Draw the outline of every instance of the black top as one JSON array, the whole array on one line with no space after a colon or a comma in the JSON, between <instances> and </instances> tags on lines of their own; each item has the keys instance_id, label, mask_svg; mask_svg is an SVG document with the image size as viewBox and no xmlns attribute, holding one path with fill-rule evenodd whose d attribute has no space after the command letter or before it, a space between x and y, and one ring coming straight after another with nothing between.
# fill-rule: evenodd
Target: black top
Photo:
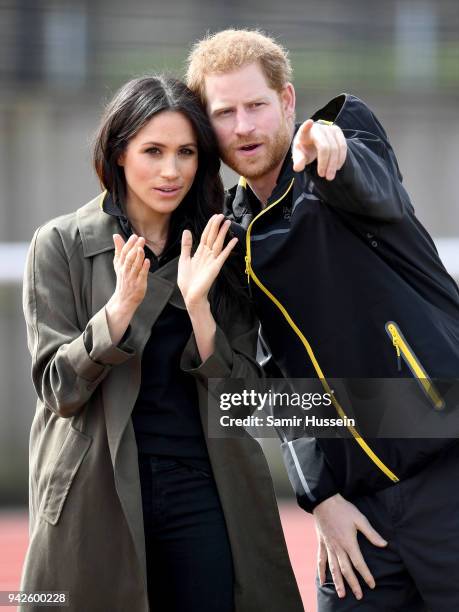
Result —
<instances>
[{"instance_id":1,"label":"black top","mask_svg":"<svg viewBox=\"0 0 459 612\"><path fill-rule=\"evenodd\" d=\"M168 303L155 323L142 355L140 390L133 410L132 419L139 453L145 453L180 458L197 465L209 460L199 414L196 384L192 376L182 371L180 367L180 361L183 350L190 337L192 326L187 312ZM150 273L180 254L180 242L182 230L186 224L171 223L171 229L168 242L162 254L158 257L145 245L145 254L150 260ZM127 240L134 230L122 209L113 200L109 193L103 201L103 211L117 217L123 234Z\"/></svg>"}]
</instances>

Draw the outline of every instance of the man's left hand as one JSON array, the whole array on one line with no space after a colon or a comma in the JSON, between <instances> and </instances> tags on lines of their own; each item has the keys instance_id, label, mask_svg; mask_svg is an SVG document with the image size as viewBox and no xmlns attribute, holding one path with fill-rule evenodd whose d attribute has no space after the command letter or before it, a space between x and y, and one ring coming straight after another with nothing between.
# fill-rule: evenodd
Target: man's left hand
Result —
<instances>
[{"instance_id":1,"label":"man's left hand","mask_svg":"<svg viewBox=\"0 0 459 612\"><path fill-rule=\"evenodd\" d=\"M332 181L335 177L336 173L343 165L345 161L347 153L347 142L340 127L333 125L325 125L308 118L300 127L294 139L292 147L293 167L294 171L300 172L309 164L317 159L317 172L319 176Z\"/></svg>"}]
</instances>

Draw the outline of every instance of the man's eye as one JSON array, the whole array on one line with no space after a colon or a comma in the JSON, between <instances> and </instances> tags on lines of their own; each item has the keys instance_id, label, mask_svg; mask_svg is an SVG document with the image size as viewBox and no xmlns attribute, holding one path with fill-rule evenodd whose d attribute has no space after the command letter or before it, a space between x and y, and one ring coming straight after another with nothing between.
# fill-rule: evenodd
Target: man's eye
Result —
<instances>
[{"instance_id":1,"label":"man's eye","mask_svg":"<svg viewBox=\"0 0 459 612\"><path fill-rule=\"evenodd\" d=\"M227 116L231 114L232 113L232 109L224 109L218 112L218 116Z\"/></svg>"},{"instance_id":2,"label":"man's eye","mask_svg":"<svg viewBox=\"0 0 459 612\"><path fill-rule=\"evenodd\" d=\"M264 105L264 103L262 102L255 102L254 104L253 102L251 106L254 108L260 107Z\"/></svg>"}]
</instances>

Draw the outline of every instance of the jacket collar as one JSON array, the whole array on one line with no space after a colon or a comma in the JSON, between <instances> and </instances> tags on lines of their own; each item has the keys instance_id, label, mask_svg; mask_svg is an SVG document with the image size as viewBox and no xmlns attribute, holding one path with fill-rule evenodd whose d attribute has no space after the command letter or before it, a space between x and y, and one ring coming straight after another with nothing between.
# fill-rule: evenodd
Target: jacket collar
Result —
<instances>
[{"instance_id":1,"label":"jacket collar","mask_svg":"<svg viewBox=\"0 0 459 612\"><path fill-rule=\"evenodd\" d=\"M113 200L109 192L105 191L92 201L77 210L78 225L83 244L84 257L90 257L105 251L114 250L113 233L120 233L120 225L127 239L132 233L132 227L124 212ZM187 219L176 219L172 218L171 234L166 249L161 256L163 263L179 254L182 231L189 226ZM156 264L152 269L158 266L158 257L146 246L148 257L155 260Z\"/></svg>"},{"instance_id":2,"label":"jacket collar","mask_svg":"<svg viewBox=\"0 0 459 612\"><path fill-rule=\"evenodd\" d=\"M84 257L90 257L105 252L114 251L113 234L121 231L117 217L104 211L103 204L106 191L88 203L77 210L77 222L82 241ZM148 276L148 284L147 293L143 301L144 306L138 309L140 318L145 317L151 322L149 318L154 310L151 309L152 304L158 302L158 296L166 296L170 303L179 308L185 309L183 299L176 283L178 256L171 259Z\"/></svg>"},{"instance_id":3,"label":"jacket collar","mask_svg":"<svg viewBox=\"0 0 459 612\"><path fill-rule=\"evenodd\" d=\"M114 249L113 234L119 233L119 224L116 216L109 214L103 210L103 203L107 192L104 192L91 201L77 210L77 222L83 245L83 252L85 257L90 257L100 253Z\"/></svg>"}]
</instances>

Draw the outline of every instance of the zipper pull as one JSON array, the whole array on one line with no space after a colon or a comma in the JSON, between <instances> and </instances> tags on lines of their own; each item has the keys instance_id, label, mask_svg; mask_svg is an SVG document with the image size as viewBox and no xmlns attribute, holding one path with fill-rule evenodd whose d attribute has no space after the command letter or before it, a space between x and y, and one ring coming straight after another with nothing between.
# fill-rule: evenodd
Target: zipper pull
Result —
<instances>
[{"instance_id":1,"label":"zipper pull","mask_svg":"<svg viewBox=\"0 0 459 612\"><path fill-rule=\"evenodd\" d=\"M246 255L245 258L245 273L247 276L247 281L249 285L250 283L250 263L248 255Z\"/></svg>"},{"instance_id":2,"label":"zipper pull","mask_svg":"<svg viewBox=\"0 0 459 612\"><path fill-rule=\"evenodd\" d=\"M401 370L401 354L400 349L398 345L398 341L394 338L393 340L393 344L396 350L397 356L397 368L400 373Z\"/></svg>"},{"instance_id":3,"label":"zipper pull","mask_svg":"<svg viewBox=\"0 0 459 612\"><path fill-rule=\"evenodd\" d=\"M400 373L401 369L401 354L399 345L397 332L394 326L390 324L388 328L392 336L392 341L393 345L395 348L397 356L397 368Z\"/></svg>"},{"instance_id":4,"label":"zipper pull","mask_svg":"<svg viewBox=\"0 0 459 612\"><path fill-rule=\"evenodd\" d=\"M247 254L245 257L245 273L247 276L247 284L250 300L252 300L252 287L250 281L250 262L249 257Z\"/></svg>"}]
</instances>

